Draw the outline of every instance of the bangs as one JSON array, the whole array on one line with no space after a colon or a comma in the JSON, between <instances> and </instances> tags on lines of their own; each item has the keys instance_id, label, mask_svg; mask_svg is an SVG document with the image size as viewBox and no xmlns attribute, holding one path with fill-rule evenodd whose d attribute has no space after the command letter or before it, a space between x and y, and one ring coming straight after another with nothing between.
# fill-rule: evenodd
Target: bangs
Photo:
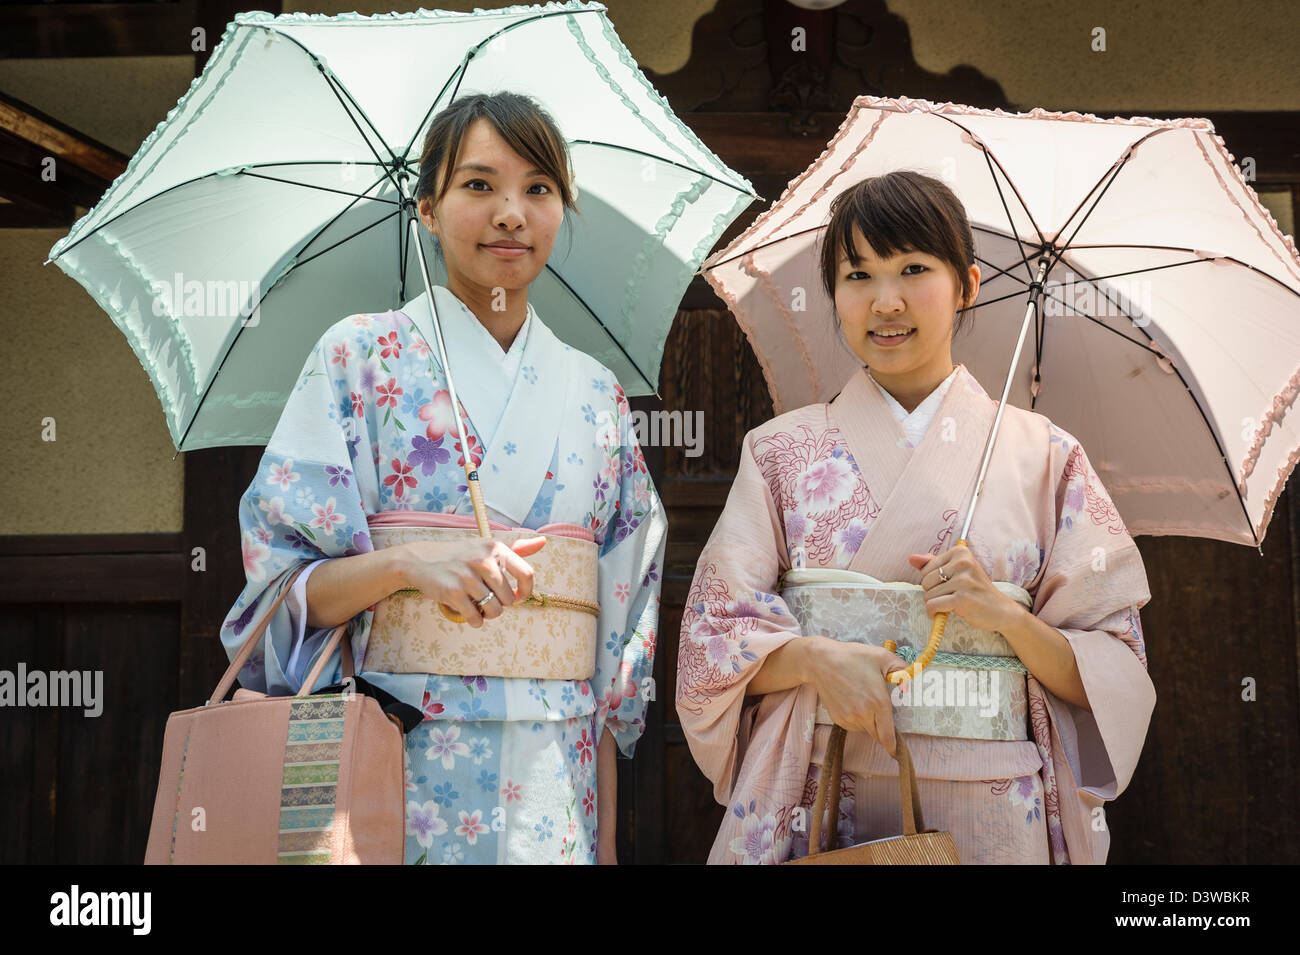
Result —
<instances>
[{"instance_id":1,"label":"bangs","mask_svg":"<svg viewBox=\"0 0 1300 955\"><path fill-rule=\"evenodd\" d=\"M944 257L945 235L932 206L923 206L915 201L916 197L896 192L887 197L873 194L873 189L854 190L834 223L836 264L841 254L848 256L851 263L857 265L860 260L855 248L853 233L855 225L877 257L886 258L910 252L919 252Z\"/></svg>"}]
</instances>

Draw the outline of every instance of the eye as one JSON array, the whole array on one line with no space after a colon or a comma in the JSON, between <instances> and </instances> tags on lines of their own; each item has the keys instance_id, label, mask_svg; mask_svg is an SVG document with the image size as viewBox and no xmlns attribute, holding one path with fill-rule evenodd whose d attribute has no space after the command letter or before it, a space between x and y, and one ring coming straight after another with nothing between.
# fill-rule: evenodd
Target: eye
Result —
<instances>
[{"instance_id":1,"label":"eye","mask_svg":"<svg viewBox=\"0 0 1300 955\"><path fill-rule=\"evenodd\" d=\"M542 195L550 194L552 190L550 186L546 183L538 182L530 186L530 190L537 188L544 190L543 192L533 194Z\"/></svg>"},{"instance_id":2,"label":"eye","mask_svg":"<svg viewBox=\"0 0 1300 955\"><path fill-rule=\"evenodd\" d=\"M905 269L915 268L921 271L910 273L911 274L921 274L921 272L928 271L928 267L919 263L910 263Z\"/></svg>"},{"instance_id":3,"label":"eye","mask_svg":"<svg viewBox=\"0 0 1300 955\"><path fill-rule=\"evenodd\" d=\"M485 191L483 190L472 188L476 185L481 185L486 189L490 188L484 180L480 179L471 179L464 183L465 187L469 188L473 191Z\"/></svg>"},{"instance_id":4,"label":"eye","mask_svg":"<svg viewBox=\"0 0 1300 955\"><path fill-rule=\"evenodd\" d=\"M866 279L870 277L866 272L860 270L856 270L848 273L845 277L846 279L855 280L859 278Z\"/></svg>"}]
</instances>

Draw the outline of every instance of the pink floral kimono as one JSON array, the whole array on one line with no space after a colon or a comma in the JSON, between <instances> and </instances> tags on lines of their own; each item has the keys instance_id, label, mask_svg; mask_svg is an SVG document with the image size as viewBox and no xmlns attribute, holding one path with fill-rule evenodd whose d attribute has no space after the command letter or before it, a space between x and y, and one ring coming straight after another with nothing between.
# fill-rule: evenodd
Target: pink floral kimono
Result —
<instances>
[{"instance_id":1,"label":"pink floral kimono","mask_svg":"<svg viewBox=\"0 0 1300 955\"><path fill-rule=\"evenodd\" d=\"M780 576L794 568L834 568L917 585L921 575L907 562L909 553L939 554L955 545L998 404L960 363L933 420L914 450L873 380L861 369L833 401L787 412L749 433L727 505L700 558L682 621L676 704L692 754L727 812L708 859L712 863L779 863L806 853L812 798L830 727L817 721L817 695L812 685L746 698L745 687L769 654L803 633L779 589ZM1137 611L1151 599L1140 554L1079 442L1041 415L1007 405L971 530L968 545L991 580L1024 588L1038 618L1063 633L1073 650L1092 712L1060 699L1025 673L1028 720L1020 739L995 740L908 734L927 826L952 831L963 863L1104 864L1110 843L1103 805L1123 792L1134 772L1155 702ZM868 733L847 735L838 831L843 844L901 834L897 763Z\"/></svg>"}]
</instances>

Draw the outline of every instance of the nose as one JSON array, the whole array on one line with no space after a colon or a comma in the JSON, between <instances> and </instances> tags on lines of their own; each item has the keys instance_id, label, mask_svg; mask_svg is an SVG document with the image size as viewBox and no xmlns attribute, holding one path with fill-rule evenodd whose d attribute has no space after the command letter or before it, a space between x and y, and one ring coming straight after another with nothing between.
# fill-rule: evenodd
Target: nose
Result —
<instances>
[{"instance_id":1,"label":"nose","mask_svg":"<svg viewBox=\"0 0 1300 955\"><path fill-rule=\"evenodd\" d=\"M513 231L522 227L525 223L521 204L513 201L506 195L495 213L494 220L496 227L505 231Z\"/></svg>"},{"instance_id":2,"label":"nose","mask_svg":"<svg viewBox=\"0 0 1300 955\"><path fill-rule=\"evenodd\" d=\"M876 296L872 305L873 312L879 315L885 315L899 313L904 310L904 303L897 284L883 280L878 287Z\"/></svg>"}]
</instances>

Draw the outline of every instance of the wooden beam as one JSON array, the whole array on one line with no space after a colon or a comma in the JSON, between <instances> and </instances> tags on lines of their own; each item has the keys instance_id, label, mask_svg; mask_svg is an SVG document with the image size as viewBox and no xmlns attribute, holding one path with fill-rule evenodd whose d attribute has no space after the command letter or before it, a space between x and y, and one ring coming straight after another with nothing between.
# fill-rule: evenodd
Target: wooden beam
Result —
<instances>
[{"instance_id":1,"label":"wooden beam","mask_svg":"<svg viewBox=\"0 0 1300 955\"><path fill-rule=\"evenodd\" d=\"M130 533L126 534L86 534L13 535L0 537L0 604L175 602L180 601L182 575L188 564L188 555L182 552L182 535L174 533Z\"/></svg>"},{"instance_id":2,"label":"wooden beam","mask_svg":"<svg viewBox=\"0 0 1300 955\"><path fill-rule=\"evenodd\" d=\"M129 158L42 113L32 106L0 93L0 129L57 161L70 163L108 184L124 171Z\"/></svg>"}]
</instances>

